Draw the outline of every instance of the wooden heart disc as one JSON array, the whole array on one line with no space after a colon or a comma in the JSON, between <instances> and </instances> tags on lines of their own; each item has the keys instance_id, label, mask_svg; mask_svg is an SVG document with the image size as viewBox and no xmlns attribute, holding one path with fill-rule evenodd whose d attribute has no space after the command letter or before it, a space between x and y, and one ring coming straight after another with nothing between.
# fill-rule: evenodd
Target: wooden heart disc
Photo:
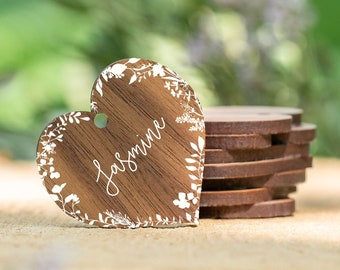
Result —
<instances>
[{"instance_id":1,"label":"wooden heart disc","mask_svg":"<svg viewBox=\"0 0 340 270\"><path fill-rule=\"evenodd\" d=\"M205 142L205 126L200 104L192 88L177 74L161 64L141 59L131 58L116 62L108 66L100 75L93 87L91 101L91 112L72 112L60 116L50 123L41 135L37 150L37 162L40 174L48 192L59 207L67 214L76 219L89 224L105 227L128 228L197 225L199 216L199 204L202 180ZM103 113L107 118L107 127L98 128L95 122L95 116Z\"/></svg>"},{"instance_id":2,"label":"wooden heart disc","mask_svg":"<svg viewBox=\"0 0 340 270\"><path fill-rule=\"evenodd\" d=\"M236 189L261 188L261 187L272 188L291 186L304 182L306 178L306 174L305 169L298 170L286 171L269 175L253 177L237 178L215 179L209 179L203 180L202 192L207 191L214 191ZM201 195L201 207L202 203L203 195Z\"/></svg>"},{"instance_id":3,"label":"wooden heart disc","mask_svg":"<svg viewBox=\"0 0 340 270\"><path fill-rule=\"evenodd\" d=\"M264 149L268 148L272 146L272 136L269 134L264 135L258 134L248 134L244 135L206 135L206 149L225 149L231 151L237 150L258 149Z\"/></svg>"},{"instance_id":4,"label":"wooden heart disc","mask_svg":"<svg viewBox=\"0 0 340 270\"><path fill-rule=\"evenodd\" d=\"M205 114L205 120L206 134L210 136L213 135L234 135L257 134L274 134L289 133L291 130L292 117L288 115L262 114Z\"/></svg>"},{"instance_id":5,"label":"wooden heart disc","mask_svg":"<svg viewBox=\"0 0 340 270\"><path fill-rule=\"evenodd\" d=\"M271 159L275 159L284 157L295 156L300 156L304 157L309 156L309 144L291 144L289 143L285 145L274 145L268 148L262 149L250 149L236 150L214 149L206 149L205 154L205 164L221 163L244 162L253 161L257 161ZM209 143L206 141L206 145Z\"/></svg>"},{"instance_id":6,"label":"wooden heart disc","mask_svg":"<svg viewBox=\"0 0 340 270\"><path fill-rule=\"evenodd\" d=\"M269 175L286 171L299 170L305 169L312 166L312 156L305 157L293 156L292 157L288 157L266 160L246 162L225 163L213 164L206 164L204 172L204 180L215 179L238 178L244 178L262 176Z\"/></svg>"},{"instance_id":7,"label":"wooden heart disc","mask_svg":"<svg viewBox=\"0 0 340 270\"><path fill-rule=\"evenodd\" d=\"M202 192L201 196L201 200L200 207L213 207L226 206L247 205L265 201L273 199L270 192L268 188L253 188L255 189L233 190L206 191Z\"/></svg>"},{"instance_id":8,"label":"wooden heart disc","mask_svg":"<svg viewBox=\"0 0 340 270\"><path fill-rule=\"evenodd\" d=\"M292 123L297 125L301 124L302 114L303 114L303 110L298 108L284 107L270 106L217 106L219 107L214 107L204 108L203 112L205 116L210 115L219 114L223 115L230 114L279 114L290 115L292 118Z\"/></svg>"},{"instance_id":9,"label":"wooden heart disc","mask_svg":"<svg viewBox=\"0 0 340 270\"><path fill-rule=\"evenodd\" d=\"M295 208L295 200L287 198L288 199L280 199L268 201L257 203L250 205L241 205L221 207L201 207L201 218L216 218L223 219L260 218L268 218L290 216L294 214Z\"/></svg>"}]
</instances>

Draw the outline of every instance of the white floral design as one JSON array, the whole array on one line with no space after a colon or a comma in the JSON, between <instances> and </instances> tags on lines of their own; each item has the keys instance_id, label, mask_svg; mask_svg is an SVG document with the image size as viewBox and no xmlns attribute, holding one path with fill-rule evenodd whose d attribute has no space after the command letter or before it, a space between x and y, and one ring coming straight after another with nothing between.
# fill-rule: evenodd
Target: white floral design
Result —
<instances>
[{"instance_id":1,"label":"white floral design","mask_svg":"<svg viewBox=\"0 0 340 270\"><path fill-rule=\"evenodd\" d=\"M173 204L181 209L190 208L191 204L196 206L199 202L199 199L202 187L202 182L204 166L204 148L205 140L199 136L198 139L198 144L191 142L190 144L192 148L195 152L191 156L190 158L186 158L185 160L188 165L186 167L189 172L189 177L192 181L191 186L192 192L187 193L181 192L178 193L178 199L173 200ZM199 215L199 211L198 208L195 212L195 216L193 217L188 213L186 213L186 221L192 221L196 224L198 223Z\"/></svg>"},{"instance_id":2,"label":"white floral design","mask_svg":"<svg viewBox=\"0 0 340 270\"><path fill-rule=\"evenodd\" d=\"M93 219L86 213L82 214L77 206L80 204L80 199L78 195L73 193L68 194L65 198L63 195L63 190L67 184L65 182L59 185L55 184L48 195L55 201L64 212L79 221L93 225L109 228L116 228L121 227L128 228L132 228L160 226L173 226L176 224L181 224L184 219L180 216L177 218L173 217L172 219L156 214L154 218L150 217L146 220L142 220L137 216L137 222L133 222L130 217L119 212L117 213L113 210L107 210L102 213L98 213L98 218ZM56 153L57 142L62 143L64 134L63 133L66 129L68 124L79 124L83 121L89 121L90 117L82 117L80 112L73 112L61 116L52 124L48 125L41 136L40 142L42 146L41 148L41 152L37 152L37 159L38 169L42 180L45 181L45 177L49 177L51 179L59 179L62 175L55 170L53 157Z\"/></svg>"},{"instance_id":3,"label":"white floral design","mask_svg":"<svg viewBox=\"0 0 340 270\"><path fill-rule=\"evenodd\" d=\"M130 71L131 75L129 83L130 84L137 82L139 83L149 77L161 77L164 81L164 88L168 90L173 97L180 99L181 106L183 107L183 114L176 118L176 122L180 124L186 123L191 124L189 131L204 131L204 120L201 111L201 106L194 92L190 88L187 82L179 76L179 75L168 68L156 63L141 64L139 67L131 67L130 64L135 64L142 59L136 58L130 58L124 63L117 63L109 66L102 72L100 77L97 80L95 88L102 98L103 95L102 82L101 76L106 82L113 78L119 79L125 77L126 71ZM200 109L199 113L188 103L193 99Z\"/></svg>"},{"instance_id":4,"label":"white floral design","mask_svg":"<svg viewBox=\"0 0 340 270\"><path fill-rule=\"evenodd\" d=\"M84 217L79 218L80 221L85 222L91 225L99 225L105 228L115 228L122 227L132 229L143 227L169 226L173 226L177 224L181 224L183 222L183 218L179 217L177 220L174 216L171 221L168 217L163 218L158 214L155 215L155 220L151 217L145 220L141 220L141 219L137 217L137 222L133 222L130 217L121 213L121 212L116 213L115 211L111 210L112 211L107 210L103 213L98 213L98 219L90 219L86 213Z\"/></svg>"},{"instance_id":5,"label":"white floral design","mask_svg":"<svg viewBox=\"0 0 340 270\"><path fill-rule=\"evenodd\" d=\"M86 213L82 213L79 207L80 203L80 199L78 195L71 192L67 193L66 182L55 184L49 192L51 197L60 207L65 213L82 222L98 226L110 228L132 228L147 227L174 226L183 223L191 223L198 224L199 212L198 207L201 190L201 180L203 176L204 150L204 139L198 136L198 144L190 143L192 148L196 152L189 157L185 159L189 173L188 177L192 180L190 192L178 192L178 198L173 200L173 204L184 211L185 215L171 218L163 217L159 214L155 214L155 216L144 219L137 217L133 220L127 215L112 209L98 213L97 217L91 217ZM150 62L136 66L140 59L136 58L130 58L124 63L116 63L106 68L96 82L94 90L103 98L103 80L107 82L112 78L119 79L126 77L131 74L129 78L129 84L138 83L150 77L160 77L164 82L164 87L173 97L178 99L183 109L183 114L175 119L178 124L187 123L191 125L189 130L204 132L204 122L202 113L198 112L189 104L192 99L200 106L198 99L185 81L175 73L162 65ZM69 124L79 124L83 121L89 121L91 118L82 116L80 112L72 112L61 116L46 128L41 136L40 141L41 147L37 154L37 159L38 169L42 180L45 181L45 177L52 179L61 181L61 174L56 169L54 165L54 157L58 143L63 143L64 132ZM92 112L98 112L97 102L93 101L90 104ZM189 211L192 206L196 206L196 210L193 217Z\"/></svg>"},{"instance_id":6,"label":"white floral design","mask_svg":"<svg viewBox=\"0 0 340 270\"><path fill-rule=\"evenodd\" d=\"M183 107L184 111L183 115L176 118L176 122L181 123L189 123L193 125L188 129L191 131L203 131L205 128L204 120L202 119L202 115L194 110L194 108L187 103L181 106Z\"/></svg>"},{"instance_id":7,"label":"white floral design","mask_svg":"<svg viewBox=\"0 0 340 270\"><path fill-rule=\"evenodd\" d=\"M60 204L62 210L67 214L73 217L78 220L79 220L79 218L80 210L75 210L75 207L80 201L79 197L75 194L71 194L69 195L64 199L62 194L61 193L64 188L66 185L66 183L64 183L60 185L54 185L51 191L50 196L56 203Z\"/></svg>"},{"instance_id":8,"label":"white floral design","mask_svg":"<svg viewBox=\"0 0 340 270\"><path fill-rule=\"evenodd\" d=\"M125 215L120 212L116 213L113 209L112 211L107 210L103 213L98 213L98 219L90 219L86 212L83 216L79 209L76 209L76 207L80 202L78 195L72 193L64 198L62 192L66 185L66 183L59 185L54 185L51 191L50 197L58 204L65 213L71 216L77 220L90 225L97 225L101 226L105 228L116 228L121 227L133 229L141 227L156 226L170 226L176 224L182 223L183 220L180 216L177 221L174 217L171 221L168 217L163 218L158 214L155 215L155 221L150 217L146 220L142 220L139 218L137 218L137 222L133 222L125 213Z\"/></svg>"},{"instance_id":9,"label":"white floral design","mask_svg":"<svg viewBox=\"0 0 340 270\"><path fill-rule=\"evenodd\" d=\"M92 112L96 112L97 114L98 110L97 102L93 101L90 103L90 108Z\"/></svg>"},{"instance_id":10,"label":"white floral design","mask_svg":"<svg viewBox=\"0 0 340 270\"><path fill-rule=\"evenodd\" d=\"M154 77L158 76L162 77L165 76L165 73L162 65L160 64L155 64L152 69L153 75Z\"/></svg>"},{"instance_id":11,"label":"white floral design","mask_svg":"<svg viewBox=\"0 0 340 270\"><path fill-rule=\"evenodd\" d=\"M81 117L81 112L71 112L71 113L60 116L58 121L55 125L51 124L47 126L40 138L40 142L42 145L42 151L37 153L37 158L36 158L38 166L38 170L40 174L42 181L47 176L52 179L60 179L60 172L55 171L54 162L54 158L50 156L56 154L55 149L57 145L56 142L63 142L63 133L66 129L67 123L73 123L80 124L80 120L87 121L91 119L88 117Z\"/></svg>"},{"instance_id":12,"label":"white floral design","mask_svg":"<svg viewBox=\"0 0 340 270\"><path fill-rule=\"evenodd\" d=\"M192 202L194 203L192 204L197 204L198 200L194 195L192 192L188 193L180 192L178 195L178 199L176 199L173 201L174 205L178 206L181 209L189 208L190 206L190 201L192 200L196 200Z\"/></svg>"}]
</instances>

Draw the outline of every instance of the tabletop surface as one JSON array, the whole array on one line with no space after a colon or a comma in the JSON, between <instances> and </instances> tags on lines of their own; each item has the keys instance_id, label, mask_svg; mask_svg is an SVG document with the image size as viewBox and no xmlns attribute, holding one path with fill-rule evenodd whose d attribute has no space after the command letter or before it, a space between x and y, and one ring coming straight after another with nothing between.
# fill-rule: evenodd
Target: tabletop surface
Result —
<instances>
[{"instance_id":1,"label":"tabletop surface","mask_svg":"<svg viewBox=\"0 0 340 270\"><path fill-rule=\"evenodd\" d=\"M201 219L199 226L173 229L109 229L91 228L68 217L50 199L41 183L34 162L18 162L14 163L0 158L0 269L289 269L339 269L340 261L340 160L315 158L313 168L307 170L307 181L298 186L298 192L291 196L296 199L296 211L293 217L265 219L223 220Z\"/></svg>"}]
</instances>

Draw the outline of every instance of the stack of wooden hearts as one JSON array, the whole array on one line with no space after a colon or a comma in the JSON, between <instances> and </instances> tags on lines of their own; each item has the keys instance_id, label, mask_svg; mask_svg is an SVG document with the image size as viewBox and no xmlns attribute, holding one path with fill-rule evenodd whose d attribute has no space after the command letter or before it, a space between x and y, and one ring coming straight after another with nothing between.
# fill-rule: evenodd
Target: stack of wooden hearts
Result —
<instances>
[{"instance_id":1,"label":"stack of wooden hearts","mask_svg":"<svg viewBox=\"0 0 340 270\"><path fill-rule=\"evenodd\" d=\"M204 110L206 130L206 153L200 209L200 218L265 218L292 215L295 210L295 199L289 198L289 194L296 191L296 185L305 181L305 169L312 166L312 158L309 153L309 145L315 137L316 131L316 125L301 122L302 109L275 107L247 107L238 106L234 107L217 107Z\"/></svg>"}]
</instances>

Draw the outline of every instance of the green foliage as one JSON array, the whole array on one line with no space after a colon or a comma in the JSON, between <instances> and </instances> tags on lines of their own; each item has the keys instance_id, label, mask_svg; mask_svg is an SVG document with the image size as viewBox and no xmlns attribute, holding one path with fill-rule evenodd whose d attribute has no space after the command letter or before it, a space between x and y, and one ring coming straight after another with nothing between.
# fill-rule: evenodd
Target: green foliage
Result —
<instances>
[{"instance_id":1,"label":"green foliage","mask_svg":"<svg viewBox=\"0 0 340 270\"><path fill-rule=\"evenodd\" d=\"M312 149L316 154L340 157L340 148L336 147L340 130L337 118L340 112L340 93L339 89L340 67L340 54L335 47L340 44L335 22L337 8L340 4L316 1L310 6L304 1L283 1L181 0L162 1L150 0L137 1L109 0L98 1L90 0L14 0L10 1L0 0L0 152L8 153L15 158L34 158L34 150L39 134L50 120L63 112L75 110L89 110L89 94L94 80L102 69L113 61L128 57L140 57L158 61L177 71L196 89L203 106L227 104L273 105L302 107L305 111L305 121L318 124L318 138Z\"/></svg>"},{"instance_id":2,"label":"green foliage","mask_svg":"<svg viewBox=\"0 0 340 270\"><path fill-rule=\"evenodd\" d=\"M92 26L85 16L59 6L50 1L29 0L31 1L17 0L13 1L2 1L0 8L0 34L2 38L0 44L0 135L0 149L4 152L11 154L16 158L33 158L36 152L25 149L34 149L39 133L50 119L74 105L79 105L80 109L86 108L82 102L75 102L75 97L84 95L88 101L88 92L86 88L80 92L76 87L83 87L92 84L94 78L91 65L85 61L85 57L79 53L77 46L87 43L87 37L92 31ZM84 82L76 82L72 79L73 75L85 78ZM11 136L7 134L15 134L18 136Z\"/></svg>"}]
</instances>

